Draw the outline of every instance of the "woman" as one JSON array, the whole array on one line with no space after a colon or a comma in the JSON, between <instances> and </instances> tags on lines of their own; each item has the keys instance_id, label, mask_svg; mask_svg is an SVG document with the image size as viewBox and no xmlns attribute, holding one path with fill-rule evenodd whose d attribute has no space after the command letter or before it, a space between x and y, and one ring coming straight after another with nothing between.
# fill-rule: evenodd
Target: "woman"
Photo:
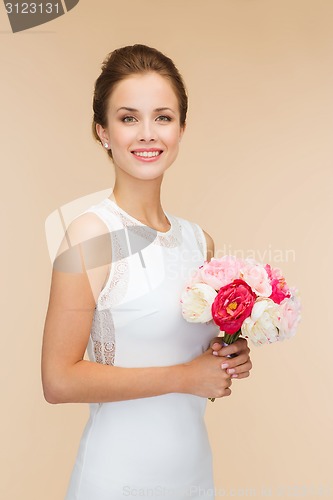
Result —
<instances>
[{"instance_id":1,"label":"woman","mask_svg":"<svg viewBox=\"0 0 333 500\"><path fill-rule=\"evenodd\" d=\"M162 209L160 191L164 174L174 161L186 126L187 96L182 78L171 60L155 49L139 44L114 50L104 61L101 74L95 83L93 132L112 160L115 168L115 182L112 195L86 210L71 222L54 263L49 304L45 324L42 355L42 379L45 398L49 403L90 402L90 417L83 434L65 500L108 500L134 496L175 499L192 498L214 498L212 459L204 419L207 398L230 396L232 379L247 377L252 366L246 339L240 339L230 346L222 348L218 338L218 327L211 321L205 324L188 323L181 316L180 295L191 272L214 255L213 239L195 223L172 215ZM87 347L90 361L83 359ZM238 355L228 359L229 353Z\"/></svg>"}]
</instances>

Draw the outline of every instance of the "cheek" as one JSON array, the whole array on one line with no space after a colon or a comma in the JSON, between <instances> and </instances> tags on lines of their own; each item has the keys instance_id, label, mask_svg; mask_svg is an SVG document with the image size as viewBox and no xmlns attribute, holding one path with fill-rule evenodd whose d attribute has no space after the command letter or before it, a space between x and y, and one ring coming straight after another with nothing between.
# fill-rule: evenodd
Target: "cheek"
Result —
<instances>
[{"instance_id":1,"label":"cheek","mask_svg":"<svg viewBox=\"0 0 333 500\"><path fill-rule=\"evenodd\" d=\"M171 146L178 146L179 143L180 133L178 128L174 128L176 129L170 129L166 130L164 136L164 140Z\"/></svg>"},{"instance_id":2,"label":"cheek","mask_svg":"<svg viewBox=\"0 0 333 500\"><path fill-rule=\"evenodd\" d=\"M110 143L113 144L113 147L121 146L125 146L129 144L127 143L132 139L133 133L131 133L131 129L130 128L126 128L115 125L111 127L110 126L109 132L110 130Z\"/></svg>"}]
</instances>

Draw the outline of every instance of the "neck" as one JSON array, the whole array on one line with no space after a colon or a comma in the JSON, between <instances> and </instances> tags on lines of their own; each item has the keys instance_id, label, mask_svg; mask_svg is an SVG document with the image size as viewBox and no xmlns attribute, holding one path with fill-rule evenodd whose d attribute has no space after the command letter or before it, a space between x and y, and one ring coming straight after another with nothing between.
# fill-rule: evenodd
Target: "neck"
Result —
<instances>
[{"instance_id":1,"label":"neck","mask_svg":"<svg viewBox=\"0 0 333 500\"><path fill-rule=\"evenodd\" d=\"M152 227L157 226L162 226L168 223L162 208L160 196L162 176L156 179L149 180L133 178L129 176L125 180L121 175L116 177L113 191L110 197L121 208L135 218Z\"/></svg>"}]
</instances>

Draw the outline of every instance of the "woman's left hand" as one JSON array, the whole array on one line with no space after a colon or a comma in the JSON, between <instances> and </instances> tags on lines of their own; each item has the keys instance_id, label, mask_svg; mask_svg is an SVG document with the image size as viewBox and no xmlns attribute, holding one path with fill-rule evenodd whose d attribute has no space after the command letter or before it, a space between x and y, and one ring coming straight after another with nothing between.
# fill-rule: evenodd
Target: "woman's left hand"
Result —
<instances>
[{"instance_id":1,"label":"woman's left hand","mask_svg":"<svg viewBox=\"0 0 333 500\"><path fill-rule=\"evenodd\" d=\"M213 355L224 357L231 354L235 354L235 357L223 359L221 365L229 365L227 366L220 366L224 369L226 369L227 373L231 375L231 378L237 378L239 379L248 377L250 374L249 372L252 368L252 363L249 356L250 350L248 346L247 339L240 337L233 343L227 346L222 346L222 337L216 337L210 341L210 346L213 350Z\"/></svg>"}]
</instances>

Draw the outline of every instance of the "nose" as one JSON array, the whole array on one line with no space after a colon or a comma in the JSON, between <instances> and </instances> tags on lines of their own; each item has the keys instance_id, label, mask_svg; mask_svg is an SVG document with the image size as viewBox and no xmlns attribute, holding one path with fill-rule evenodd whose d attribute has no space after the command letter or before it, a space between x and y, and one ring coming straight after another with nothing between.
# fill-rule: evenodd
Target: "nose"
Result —
<instances>
[{"instance_id":1,"label":"nose","mask_svg":"<svg viewBox=\"0 0 333 500\"><path fill-rule=\"evenodd\" d=\"M157 140L157 136L154 124L149 120L142 120L141 122L141 126L139 127L138 136L138 140L142 142L149 142Z\"/></svg>"}]
</instances>

